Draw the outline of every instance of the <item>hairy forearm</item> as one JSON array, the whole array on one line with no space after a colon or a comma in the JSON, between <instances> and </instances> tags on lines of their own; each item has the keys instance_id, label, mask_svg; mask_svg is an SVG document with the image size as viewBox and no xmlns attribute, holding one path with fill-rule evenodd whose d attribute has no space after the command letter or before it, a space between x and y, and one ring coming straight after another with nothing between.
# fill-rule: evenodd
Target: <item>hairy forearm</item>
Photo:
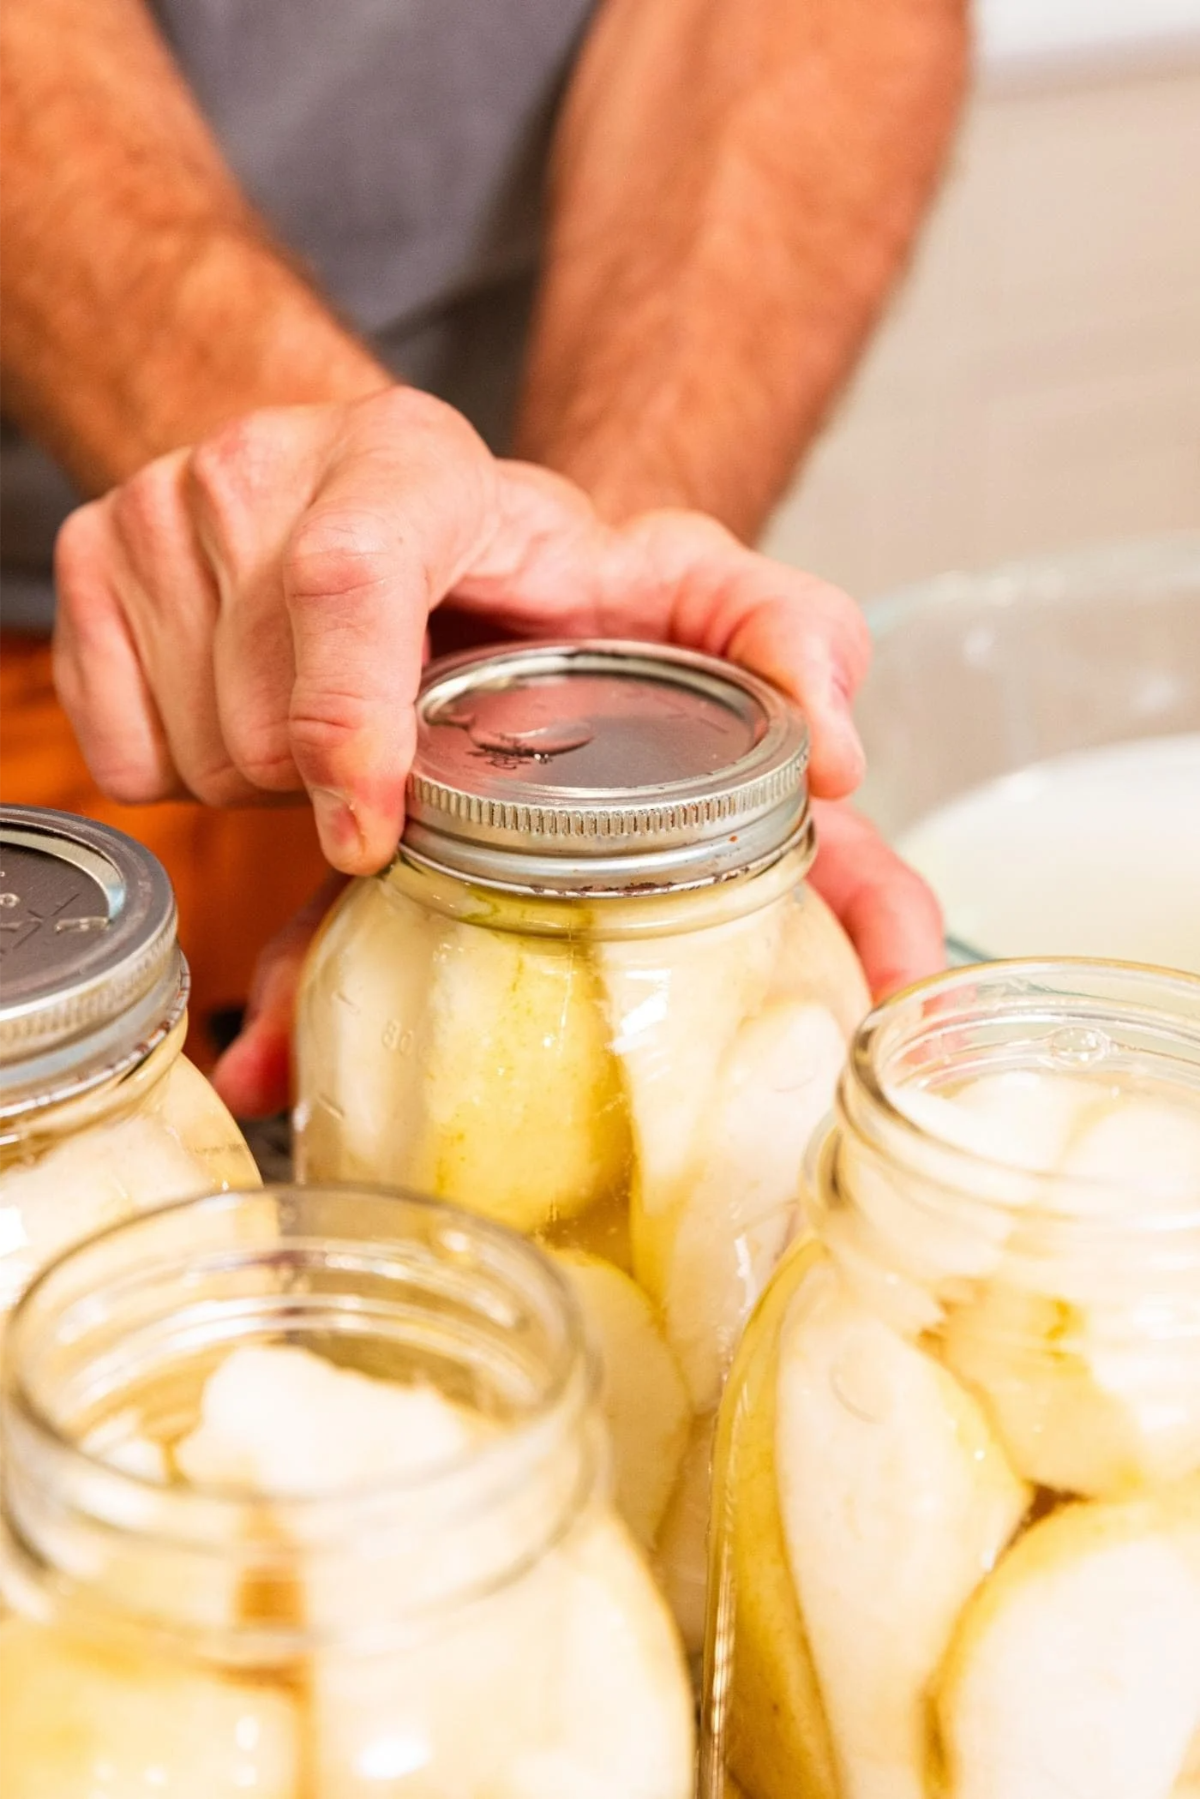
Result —
<instances>
[{"instance_id":1,"label":"hairy forearm","mask_svg":"<svg viewBox=\"0 0 1200 1799\"><path fill-rule=\"evenodd\" d=\"M648 505L700 505L749 538L757 533L850 371L909 249L944 159L966 77L964 0L607 0L586 47L558 132L545 269L518 434L519 450L576 478L615 516Z\"/></svg>"},{"instance_id":2,"label":"hairy forearm","mask_svg":"<svg viewBox=\"0 0 1200 1799\"><path fill-rule=\"evenodd\" d=\"M0 138L6 176L0 194L0 348L5 410L58 457L85 489L100 490L159 455L258 405L356 396L386 383L387 375L288 262L244 199L140 0L5 0L0 48L3 87Z\"/></svg>"}]
</instances>

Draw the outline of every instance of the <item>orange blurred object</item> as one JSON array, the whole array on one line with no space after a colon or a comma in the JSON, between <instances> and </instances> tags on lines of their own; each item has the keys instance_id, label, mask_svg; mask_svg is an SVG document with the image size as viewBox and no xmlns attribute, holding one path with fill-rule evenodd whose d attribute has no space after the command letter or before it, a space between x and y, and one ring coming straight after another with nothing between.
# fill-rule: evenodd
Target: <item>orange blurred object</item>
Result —
<instances>
[{"instance_id":1,"label":"orange blurred object","mask_svg":"<svg viewBox=\"0 0 1200 1799\"><path fill-rule=\"evenodd\" d=\"M258 951L328 873L308 806L217 811L189 802L130 807L108 800L93 783L54 691L48 639L6 632L0 640L0 795L6 803L43 805L89 816L127 832L150 848L165 864L178 897L180 940L191 967L193 985L188 1053L205 1069L215 1060L215 1047L204 1025L214 1010L244 1004Z\"/></svg>"}]
</instances>

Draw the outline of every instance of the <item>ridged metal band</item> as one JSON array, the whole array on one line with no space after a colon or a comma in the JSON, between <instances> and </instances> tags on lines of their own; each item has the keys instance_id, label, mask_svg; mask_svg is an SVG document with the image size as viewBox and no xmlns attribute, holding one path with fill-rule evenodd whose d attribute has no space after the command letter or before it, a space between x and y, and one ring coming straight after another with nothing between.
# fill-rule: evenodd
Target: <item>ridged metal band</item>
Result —
<instances>
[{"instance_id":1,"label":"ridged metal band","mask_svg":"<svg viewBox=\"0 0 1200 1799\"><path fill-rule=\"evenodd\" d=\"M572 860L474 844L412 823L406 830L400 855L421 867L511 893L532 896L566 895L599 899L639 893L688 889L763 871L794 851L803 852L801 873L810 866L816 851L815 828L807 803L800 812L791 804L785 820L772 815L736 832L672 850Z\"/></svg>"},{"instance_id":2,"label":"ridged metal band","mask_svg":"<svg viewBox=\"0 0 1200 1799\"><path fill-rule=\"evenodd\" d=\"M27 1129L35 1114L75 1099L98 1087L117 1080L140 1065L171 1032L186 1012L190 987L190 971L177 945L172 947L170 962L156 985L115 1020L101 1021L97 1028L61 1046L0 1067L0 1140L5 1128Z\"/></svg>"},{"instance_id":3,"label":"ridged metal band","mask_svg":"<svg viewBox=\"0 0 1200 1799\"><path fill-rule=\"evenodd\" d=\"M436 812L465 827L528 837L536 836L590 842L602 839L654 837L660 842L668 836L716 827L759 816L790 799L794 801L805 770L807 751L796 752L787 762L733 792L692 799L649 803L633 799L628 804L535 806L498 801L459 791L423 776L413 776L409 790L425 815Z\"/></svg>"}]
</instances>

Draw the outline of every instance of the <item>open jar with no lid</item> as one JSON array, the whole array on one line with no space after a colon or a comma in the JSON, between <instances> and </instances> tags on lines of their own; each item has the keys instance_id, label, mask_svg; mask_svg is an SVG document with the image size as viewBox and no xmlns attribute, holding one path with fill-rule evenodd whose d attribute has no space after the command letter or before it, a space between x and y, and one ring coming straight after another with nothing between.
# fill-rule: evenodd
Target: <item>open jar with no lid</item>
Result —
<instances>
[{"instance_id":1,"label":"open jar with no lid","mask_svg":"<svg viewBox=\"0 0 1200 1799\"><path fill-rule=\"evenodd\" d=\"M579 1313L561 1274L514 1234L435 1202L357 1189L283 1188L189 1200L120 1224L70 1252L36 1281L14 1313L0 1412L0 1577L12 1614L0 1624L0 1718L6 1798L187 1795L187 1799L442 1799L689 1799L694 1776L692 1691L668 1611L608 1499L604 1440Z\"/></svg>"},{"instance_id":2,"label":"open jar with no lid","mask_svg":"<svg viewBox=\"0 0 1200 1799\"><path fill-rule=\"evenodd\" d=\"M750 1325L726 1392L718 1440L705 1704L703 1798L908 1799L1190 1799L1200 1783L1200 979L1130 965L1045 960L966 969L918 985L876 1009L857 1035L832 1127L812 1156L810 1233L787 1255Z\"/></svg>"}]
</instances>

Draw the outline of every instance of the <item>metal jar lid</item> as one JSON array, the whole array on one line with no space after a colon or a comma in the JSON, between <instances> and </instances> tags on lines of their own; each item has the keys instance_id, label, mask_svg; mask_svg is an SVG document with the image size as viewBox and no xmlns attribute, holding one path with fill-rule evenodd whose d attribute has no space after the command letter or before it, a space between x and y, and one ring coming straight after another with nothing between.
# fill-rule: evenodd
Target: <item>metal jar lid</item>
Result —
<instances>
[{"instance_id":1,"label":"metal jar lid","mask_svg":"<svg viewBox=\"0 0 1200 1799\"><path fill-rule=\"evenodd\" d=\"M188 976L176 939L176 906L167 874L156 858L124 833L64 812L8 805L0 807L0 1117L62 1100L134 1065L180 1019L186 1003Z\"/></svg>"},{"instance_id":2,"label":"metal jar lid","mask_svg":"<svg viewBox=\"0 0 1200 1799\"><path fill-rule=\"evenodd\" d=\"M429 667L418 700L418 738L402 849L412 861L493 887L528 893L605 895L701 885L775 862L788 848L812 841L806 782L808 735L802 715L771 685L730 664L695 653L632 642L586 642L509 646L445 659Z\"/></svg>"}]
</instances>

